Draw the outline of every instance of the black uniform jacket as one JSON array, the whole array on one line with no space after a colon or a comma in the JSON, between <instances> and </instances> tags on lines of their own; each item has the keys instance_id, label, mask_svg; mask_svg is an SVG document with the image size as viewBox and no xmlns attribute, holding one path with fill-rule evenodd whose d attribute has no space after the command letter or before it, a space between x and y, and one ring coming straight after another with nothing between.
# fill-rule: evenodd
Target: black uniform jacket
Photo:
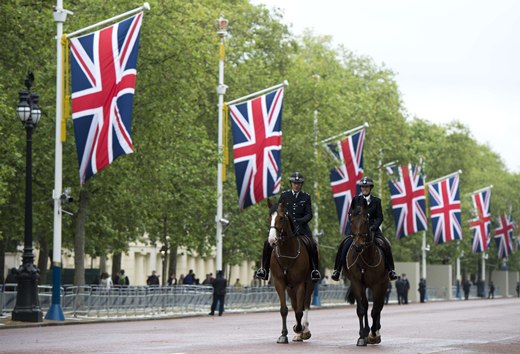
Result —
<instances>
[{"instance_id":1,"label":"black uniform jacket","mask_svg":"<svg viewBox=\"0 0 520 354\"><path fill-rule=\"evenodd\" d=\"M370 202L368 206L369 220L369 227L375 227L377 233L379 233L380 227L383 221L383 215L381 203L381 199L370 194ZM365 198L361 195L358 195L354 198Z\"/></svg>"},{"instance_id":2,"label":"black uniform jacket","mask_svg":"<svg viewBox=\"0 0 520 354\"><path fill-rule=\"evenodd\" d=\"M307 236L312 237L312 233L310 228L308 222L312 219L313 215L311 203L311 199L310 195L302 191L299 192L295 198L292 190L287 190L282 193L279 199L279 203L283 200L285 200L285 208L287 212L291 215L294 221L298 224L299 228L299 232Z\"/></svg>"}]
</instances>

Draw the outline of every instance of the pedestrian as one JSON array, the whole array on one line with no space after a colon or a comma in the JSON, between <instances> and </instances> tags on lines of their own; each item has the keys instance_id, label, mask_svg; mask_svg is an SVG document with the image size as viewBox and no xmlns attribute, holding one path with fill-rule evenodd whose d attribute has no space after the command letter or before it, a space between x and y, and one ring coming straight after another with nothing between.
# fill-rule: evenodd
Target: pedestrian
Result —
<instances>
[{"instance_id":1,"label":"pedestrian","mask_svg":"<svg viewBox=\"0 0 520 354\"><path fill-rule=\"evenodd\" d=\"M418 290L420 294L420 302L423 303L425 302L426 294L426 279L422 278L419 280Z\"/></svg>"},{"instance_id":2,"label":"pedestrian","mask_svg":"<svg viewBox=\"0 0 520 354\"><path fill-rule=\"evenodd\" d=\"M218 315L221 316L224 311L224 306L226 291L227 284L227 280L224 276L222 271L219 270L215 279L212 284L213 288L213 299L209 316L213 316L215 311L217 308L217 302L218 304Z\"/></svg>"},{"instance_id":3,"label":"pedestrian","mask_svg":"<svg viewBox=\"0 0 520 354\"><path fill-rule=\"evenodd\" d=\"M4 286L4 291L15 291L16 289L16 285L18 282L16 274L17 274L17 270L14 266L13 268L9 269L8 273L5 279Z\"/></svg>"},{"instance_id":4,"label":"pedestrian","mask_svg":"<svg viewBox=\"0 0 520 354\"><path fill-rule=\"evenodd\" d=\"M208 273L207 275L206 273L206 277L202 283L202 285L211 285L212 281L211 277L211 273Z\"/></svg>"},{"instance_id":5,"label":"pedestrian","mask_svg":"<svg viewBox=\"0 0 520 354\"><path fill-rule=\"evenodd\" d=\"M388 283L388 285L385 295L385 304L388 304L391 292L392 292L392 284L390 280Z\"/></svg>"},{"instance_id":6,"label":"pedestrian","mask_svg":"<svg viewBox=\"0 0 520 354\"><path fill-rule=\"evenodd\" d=\"M520 297L520 281L518 281L516 287L517 297Z\"/></svg>"},{"instance_id":7,"label":"pedestrian","mask_svg":"<svg viewBox=\"0 0 520 354\"><path fill-rule=\"evenodd\" d=\"M101 288L105 289L106 290L110 290L113 286L113 282L110 276L107 272L103 272L101 275L100 280L101 278L100 284Z\"/></svg>"},{"instance_id":8,"label":"pedestrian","mask_svg":"<svg viewBox=\"0 0 520 354\"><path fill-rule=\"evenodd\" d=\"M470 281L466 279L466 281L465 279L462 286L463 288L464 296L465 300L468 300L469 296L469 292L470 292L471 285Z\"/></svg>"},{"instance_id":9,"label":"pedestrian","mask_svg":"<svg viewBox=\"0 0 520 354\"><path fill-rule=\"evenodd\" d=\"M406 278L406 274L403 273L402 276L401 280L403 284L403 289L402 293L403 299L403 304L408 304L408 294L410 287L410 285L408 279Z\"/></svg>"},{"instance_id":10,"label":"pedestrian","mask_svg":"<svg viewBox=\"0 0 520 354\"><path fill-rule=\"evenodd\" d=\"M193 271L193 269L190 269L188 274L184 277L183 284L188 285L194 285L195 283L195 275Z\"/></svg>"},{"instance_id":11,"label":"pedestrian","mask_svg":"<svg viewBox=\"0 0 520 354\"><path fill-rule=\"evenodd\" d=\"M168 286L178 285L177 284L177 279L175 275L175 273L170 273L170 275L167 282L168 282Z\"/></svg>"},{"instance_id":12,"label":"pedestrian","mask_svg":"<svg viewBox=\"0 0 520 354\"><path fill-rule=\"evenodd\" d=\"M493 281L490 281L489 284L488 300L489 299L494 299L494 295L495 287Z\"/></svg>"},{"instance_id":13,"label":"pedestrian","mask_svg":"<svg viewBox=\"0 0 520 354\"><path fill-rule=\"evenodd\" d=\"M146 282L148 286L159 286L160 284L159 278L157 275L155 270L154 269L149 277L148 277Z\"/></svg>"},{"instance_id":14,"label":"pedestrian","mask_svg":"<svg viewBox=\"0 0 520 354\"><path fill-rule=\"evenodd\" d=\"M233 286L234 286L234 288L240 289L242 286L241 282L240 284L240 280L241 279L237 278Z\"/></svg>"},{"instance_id":15,"label":"pedestrian","mask_svg":"<svg viewBox=\"0 0 520 354\"><path fill-rule=\"evenodd\" d=\"M114 280L115 285L119 287L128 287L130 284L128 276L125 275L125 270L123 269L121 269L118 273Z\"/></svg>"},{"instance_id":16,"label":"pedestrian","mask_svg":"<svg viewBox=\"0 0 520 354\"><path fill-rule=\"evenodd\" d=\"M400 305L404 303L403 296L404 283L403 282L400 275L398 277L395 283L398 304Z\"/></svg>"},{"instance_id":17,"label":"pedestrian","mask_svg":"<svg viewBox=\"0 0 520 354\"><path fill-rule=\"evenodd\" d=\"M368 205L369 227L370 233L373 235L375 243L379 246L384 256L385 268L388 272L389 280L397 280L397 275L394 269L395 269L393 257L391 249L391 244L381 231L381 226L383 222L383 214L381 202L381 199L371 194L371 192L374 187L374 183L372 179L365 176L358 184L361 189L361 193L354 198L364 198ZM335 260L334 269L331 276L332 280L339 281L341 272L345 265L347 252L353 240L353 236L348 236L342 240L338 248Z\"/></svg>"},{"instance_id":18,"label":"pedestrian","mask_svg":"<svg viewBox=\"0 0 520 354\"><path fill-rule=\"evenodd\" d=\"M301 190L304 182L304 176L297 171L290 176L289 180L291 185L291 189L283 192L280 196L278 203L285 202L285 210L292 219L295 227L294 231L295 235L307 239L303 242L310 245L309 260L312 270L310 275L313 282L317 282L321 280L321 275L319 271L319 262L317 246L308 223L313 217L311 197L308 193ZM272 248L267 238L264 243L262 259L262 266L256 271L256 277L263 280L268 280L269 274L269 270Z\"/></svg>"}]
</instances>

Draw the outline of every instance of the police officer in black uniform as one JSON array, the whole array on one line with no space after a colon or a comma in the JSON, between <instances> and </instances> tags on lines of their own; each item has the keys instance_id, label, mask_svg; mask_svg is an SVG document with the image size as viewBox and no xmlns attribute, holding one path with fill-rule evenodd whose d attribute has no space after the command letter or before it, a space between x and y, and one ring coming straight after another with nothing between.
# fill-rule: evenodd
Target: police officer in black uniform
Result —
<instances>
[{"instance_id":1,"label":"police officer in black uniform","mask_svg":"<svg viewBox=\"0 0 520 354\"><path fill-rule=\"evenodd\" d=\"M308 222L312 219L313 214L312 212L311 199L310 195L301 190L304 180L303 175L297 172L290 175L291 190L284 191L281 195L278 202L285 201L285 209L292 217L294 223L296 235L302 236L308 239L310 246L310 261L312 268L311 277L313 281L319 281L321 277L319 270L317 245L313 238ZM262 258L263 266L258 269L256 273L256 277L264 280L268 280L270 260L272 248L267 240L264 243L263 256Z\"/></svg>"},{"instance_id":2,"label":"police officer in black uniform","mask_svg":"<svg viewBox=\"0 0 520 354\"><path fill-rule=\"evenodd\" d=\"M374 186L373 180L365 176L358 184L361 188L361 194L356 196L355 198L365 198L368 204L369 222L369 230L373 233L376 243L380 245L385 257L385 266L389 273L390 280L394 280L397 279L397 275L394 270L394 262L390 243L382 233L380 227L383 221L383 214L381 204L381 199L372 195L371 192ZM337 252L335 263L334 270L331 276L333 280L338 281L342 270L345 265L346 255L349 248L352 242L352 237L350 234L341 242Z\"/></svg>"}]
</instances>

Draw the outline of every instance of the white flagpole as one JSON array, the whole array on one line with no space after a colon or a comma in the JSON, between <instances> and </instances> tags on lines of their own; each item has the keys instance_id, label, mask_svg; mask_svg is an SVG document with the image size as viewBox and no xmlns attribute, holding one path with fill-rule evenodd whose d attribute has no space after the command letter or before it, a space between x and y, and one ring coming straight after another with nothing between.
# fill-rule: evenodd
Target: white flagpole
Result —
<instances>
[{"instance_id":1,"label":"white flagpole","mask_svg":"<svg viewBox=\"0 0 520 354\"><path fill-rule=\"evenodd\" d=\"M343 132L335 135L331 137L325 139L321 141L321 144L324 144L339 137L347 135L358 131L365 128L368 128L369 126L368 122L366 122L362 125L357 127Z\"/></svg>"},{"instance_id":2,"label":"white flagpole","mask_svg":"<svg viewBox=\"0 0 520 354\"><path fill-rule=\"evenodd\" d=\"M223 158L223 133L224 125L223 120L224 98L227 88L224 82L224 80L225 39L227 32L228 21L221 15L217 22L218 28L217 34L220 36L219 59L219 74L217 90L218 98L218 154L217 177L217 210L215 219L216 225L216 271L224 271L222 262L223 244L222 236L223 230L223 223L225 223L225 219L223 219L223 166L222 162Z\"/></svg>"},{"instance_id":3,"label":"white flagpole","mask_svg":"<svg viewBox=\"0 0 520 354\"><path fill-rule=\"evenodd\" d=\"M430 184L435 183L440 181L454 176L462 173L462 170L459 170L443 177L438 178L434 180L428 182L428 184ZM426 183L425 181L425 185L426 187Z\"/></svg>"},{"instance_id":4,"label":"white flagpole","mask_svg":"<svg viewBox=\"0 0 520 354\"><path fill-rule=\"evenodd\" d=\"M66 20L67 15L73 13L63 8L63 0L57 0L57 4L53 16L57 26L56 46L57 44L56 89L55 154L55 184L53 193L54 205L53 255L52 260L52 303L45 317L46 320L65 320L60 300L61 292L61 255L62 227L61 206L62 184L62 152L61 129L63 109L63 83L62 66L63 52L61 43L63 32L63 24Z\"/></svg>"},{"instance_id":5,"label":"white flagpole","mask_svg":"<svg viewBox=\"0 0 520 354\"><path fill-rule=\"evenodd\" d=\"M475 191L469 193L466 195L470 195L470 196L481 192L486 190L494 188L493 187L493 185L489 185L491 186L484 187Z\"/></svg>"},{"instance_id":6,"label":"white flagpole","mask_svg":"<svg viewBox=\"0 0 520 354\"><path fill-rule=\"evenodd\" d=\"M273 86L256 92L239 98L228 102L225 104L228 105L235 104L246 100L250 98L258 96L264 93L272 91L281 87L288 86L289 84L287 80L286 79L283 83L279 84Z\"/></svg>"},{"instance_id":7,"label":"white flagpole","mask_svg":"<svg viewBox=\"0 0 520 354\"><path fill-rule=\"evenodd\" d=\"M92 29L96 28L103 25L131 15L138 12L145 10L150 10L150 6L148 2L145 2L143 5L135 9L131 10L127 12L113 17L97 23L76 31L66 35L68 38L72 38L77 36Z\"/></svg>"}]
</instances>

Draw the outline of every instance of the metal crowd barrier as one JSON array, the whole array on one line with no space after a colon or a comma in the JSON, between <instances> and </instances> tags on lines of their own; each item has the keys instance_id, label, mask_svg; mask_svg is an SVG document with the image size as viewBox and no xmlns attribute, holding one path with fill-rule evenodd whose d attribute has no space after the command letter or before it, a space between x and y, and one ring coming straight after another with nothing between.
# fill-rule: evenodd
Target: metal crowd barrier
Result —
<instances>
[{"instance_id":1,"label":"metal crowd barrier","mask_svg":"<svg viewBox=\"0 0 520 354\"><path fill-rule=\"evenodd\" d=\"M134 286L126 287L116 287L109 289L96 286L71 286L63 285L61 289L61 305L66 317L157 317L175 314L204 313L209 311L212 301L212 287L201 285L182 285L163 287ZM225 307L227 311L232 311L266 309L279 309L279 302L277 294L272 286L266 286L235 288L231 286L227 288ZM322 286L319 293L322 305L337 303L344 303L347 287L343 285ZM17 284L6 284L0 293L0 313L5 315L14 309L16 302ZM40 306L44 313L48 310L52 302L52 287L47 285L38 286Z\"/></svg>"},{"instance_id":2,"label":"metal crowd barrier","mask_svg":"<svg viewBox=\"0 0 520 354\"><path fill-rule=\"evenodd\" d=\"M135 286L125 287L115 287L108 289L97 286L81 286L63 285L60 292L61 298L61 305L66 317L90 318L107 317L157 317L181 314L208 313L212 302L212 287L203 285L180 285L164 287ZM272 286L258 286L237 288L228 286L225 301L225 310L230 311L243 311L265 309L279 309L279 302L277 294ZM320 286L319 293L320 302L322 306L338 304L345 304L348 286L341 284L330 284L326 286ZM0 315L6 315L14 309L16 302L17 284L5 284L0 290ZM40 306L44 313L50 308L52 301L52 286L46 285L38 286ZM455 289L443 289L427 288L428 300L446 299L450 290L455 296ZM397 302L394 288L390 297L390 302ZM471 297L476 297L476 289L472 289Z\"/></svg>"}]
</instances>

